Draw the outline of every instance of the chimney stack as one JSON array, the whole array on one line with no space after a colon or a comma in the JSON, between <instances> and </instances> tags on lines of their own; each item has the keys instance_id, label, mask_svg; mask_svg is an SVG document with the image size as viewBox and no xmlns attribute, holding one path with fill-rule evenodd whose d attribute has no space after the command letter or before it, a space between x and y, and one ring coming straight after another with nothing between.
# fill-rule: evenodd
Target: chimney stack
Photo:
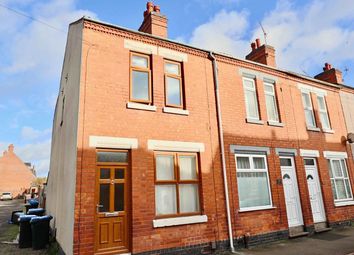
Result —
<instances>
[{"instance_id":1,"label":"chimney stack","mask_svg":"<svg viewBox=\"0 0 354 255\"><path fill-rule=\"evenodd\" d=\"M144 13L144 19L139 29L139 31L161 37L167 38L167 20L166 16L161 14L160 11L160 7L157 5L155 5L151 2L147 2L146 9Z\"/></svg>"},{"instance_id":2,"label":"chimney stack","mask_svg":"<svg viewBox=\"0 0 354 255\"><path fill-rule=\"evenodd\" d=\"M260 43L260 39L258 37L255 41L251 43L251 47L252 51L246 57L246 59L252 61L267 65L269 66L276 67L275 54L275 49L271 46L263 44L261 47Z\"/></svg>"},{"instance_id":3,"label":"chimney stack","mask_svg":"<svg viewBox=\"0 0 354 255\"><path fill-rule=\"evenodd\" d=\"M340 70L333 68L332 69L332 65L328 63L325 63L325 65L323 68L323 72L315 76L314 78L317 79L331 83L338 84L343 84L342 73Z\"/></svg>"},{"instance_id":4,"label":"chimney stack","mask_svg":"<svg viewBox=\"0 0 354 255\"><path fill-rule=\"evenodd\" d=\"M14 145L12 144L11 143L8 147L8 152L13 153L14 151Z\"/></svg>"}]
</instances>

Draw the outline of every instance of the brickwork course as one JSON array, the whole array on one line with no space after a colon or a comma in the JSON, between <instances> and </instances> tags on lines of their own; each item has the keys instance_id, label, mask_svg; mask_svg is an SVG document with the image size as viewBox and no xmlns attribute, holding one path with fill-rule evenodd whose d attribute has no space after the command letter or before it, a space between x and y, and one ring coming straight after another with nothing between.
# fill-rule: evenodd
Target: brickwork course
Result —
<instances>
[{"instance_id":1,"label":"brickwork course","mask_svg":"<svg viewBox=\"0 0 354 255\"><path fill-rule=\"evenodd\" d=\"M149 11L149 5L139 32L133 31L86 18L81 19L74 24L82 24L82 47L80 73L80 85L77 143L76 183L73 242L73 254L94 254L96 238L95 226L96 216L96 148L89 145L91 136L134 138L138 139L138 149L130 149L131 165L131 227L130 234L132 254L212 254L219 250L229 250L227 216L222 168L213 66L209 52L167 40L167 21L157 8ZM236 247L245 245L244 239L252 245L287 238L289 229L279 156L275 149L283 148L295 151L294 159L303 220L304 230L313 230L314 224L310 198L301 150L317 150L316 160L327 224L331 226L350 223L354 218L354 205L337 206L334 202L327 159L323 156L326 151L346 153L346 162L351 186L354 187L354 168L351 148L346 140L347 130L339 93L342 88L339 72L327 68L320 77L316 79L276 69L275 52L274 48L256 43L252 44L252 51L247 61L215 53L218 70L221 115L223 131L232 228ZM201 214L207 216L207 222L169 227L154 228L155 212L155 176L154 151L148 148L149 140L156 140L203 143L205 150L198 154L200 173L200 196ZM267 148L266 163L268 168L272 207L265 210L240 211L234 146ZM130 60L132 51L149 55L152 75L152 104L157 110L133 109L126 104L130 102ZM165 112L165 92L164 61L167 56L166 52L175 58L181 58L183 69L183 114ZM315 119L319 130L308 130L306 122L299 84L305 84L307 89L324 92L332 131L323 133L316 93L311 93ZM245 73L252 76L255 81L260 119L256 124L248 121L246 115L243 79ZM267 116L264 81L270 79L274 81L280 122L275 125L269 122ZM350 94L354 91L346 88Z\"/></svg>"}]
</instances>

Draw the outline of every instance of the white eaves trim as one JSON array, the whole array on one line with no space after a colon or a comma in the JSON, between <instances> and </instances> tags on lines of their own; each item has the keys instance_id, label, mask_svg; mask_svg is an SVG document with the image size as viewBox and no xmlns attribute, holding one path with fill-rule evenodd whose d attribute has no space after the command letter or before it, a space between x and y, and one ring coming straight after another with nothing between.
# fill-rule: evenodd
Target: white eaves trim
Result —
<instances>
[{"instance_id":1,"label":"white eaves trim","mask_svg":"<svg viewBox=\"0 0 354 255\"><path fill-rule=\"evenodd\" d=\"M310 150L300 149L300 156L305 157L319 157L319 151L317 150Z\"/></svg>"},{"instance_id":2,"label":"white eaves trim","mask_svg":"<svg viewBox=\"0 0 354 255\"><path fill-rule=\"evenodd\" d=\"M347 152L330 151L329 151L324 151L323 154L325 158L348 158L348 156Z\"/></svg>"},{"instance_id":3,"label":"white eaves trim","mask_svg":"<svg viewBox=\"0 0 354 255\"><path fill-rule=\"evenodd\" d=\"M298 83L297 85L298 89L299 89L303 92L311 92L315 94L323 96L327 96L327 91L323 89L318 88L311 86L303 84Z\"/></svg>"},{"instance_id":4,"label":"white eaves trim","mask_svg":"<svg viewBox=\"0 0 354 255\"><path fill-rule=\"evenodd\" d=\"M183 225L189 224L204 223L208 221L208 219L206 215L199 215L195 216L179 217L173 218L159 219L153 220L153 227L156 228L172 226Z\"/></svg>"},{"instance_id":5,"label":"white eaves trim","mask_svg":"<svg viewBox=\"0 0 354 255\"><path fill-rule=\"evenodd\" d=\"M156 140L148 140L148 150L156 150L173 151L194 152L204 152L205 149L204 144L205 143L185 142L174 141Z\"/></svg>"},{"instance_id":6,"label":"white eaves trim","mask_svg":"<svg viewBox=\"0 0 354 255\"><path fill-rule=\"evenodd\" d=\"M124 39L124 48L126 48L133 51L141 53L158 55L157 54L157 46L155 46L137 41L126 39Z\"/></svg>"},{"instance_id":7,"label":"white eaves trim","mask_svg":"<svg viewBox=\"0 0 354 255\"><path fill-rule=\"evenodd\" d=\"M103 148L126 149L134 149L138 148L138 140L135 138L125 138L117 137L97 136L90 136L89 139L89 145L90 147Z\"/></svg>"}]
</instances>

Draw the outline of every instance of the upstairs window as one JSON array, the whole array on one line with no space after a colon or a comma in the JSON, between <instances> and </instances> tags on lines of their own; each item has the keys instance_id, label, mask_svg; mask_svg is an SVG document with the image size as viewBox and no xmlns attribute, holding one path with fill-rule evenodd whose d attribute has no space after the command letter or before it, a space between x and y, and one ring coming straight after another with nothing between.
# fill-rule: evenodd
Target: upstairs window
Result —
<instances>
[{"instance_id":1,"label":"upstairs window","mask_svg":"<svg viewBox=\"0 0 354 255\"><path fill-rule=\"evenodd\" d=\"M328 163L329 171L331 182L332 190L335 202L340 202L344 201L353 200L353 197L351 188L347 169L345 159L338 158L338 159L334 158L332 159L328 159Z\"/></svg>"},{"instance_id":2,"label":"upstairs window","mask_svg":"<svg viewBox=\"0 0 354 255\"><path fill-rule=\"evenodd\" d=\"M172 107L183 108L183 100L182 81L181 64L176 62L169 61L165 61L164 67L165 77L165 94L166 106Z\"/></svg>"},{"instance_id":3,"label":"upstairs window","mask_svg":"<svg viewBox=\"0 0 354 255\"><path fill-rule=\"evenodd\" d=\"M317 96L317 98L319 109L319 114L323 130L330 130L331 128L329 119L327 109L325 100L324 96Z\"/></svg>"},{"instance_id":4,"label":"upstairs window","mask_svg":"<svg viewBox=\"0 0 354 255\"><path fill-rule=\"evenodd\" d=\"M264 89L265 93L266 105L267 111L268 121L275 122L279 122L279 117L277 105L276 95L275 90L275 86L273 83L265 82L264 83Z\"/></svg>"},{"instance_id":5,"label":"upstairs window","mask_svg":"<svg viewBox=\"0 0 354 255\"><path fill-rule=\"evenodd\" d=\"M139 54L135 53L131 53L131 65L130 69L131 75L130 101L134 102L143 103L147 103L147 104L151 103L151 78L150 57L147 55Z\"/></svg>"},{"instance_id":6,"label":"upstairs window","mask_svg":"<svg viewBox=\"0 0 354 255\"><path fill-rule=\"evenodd\" d=\"M258 106L256 89L255 80L253 79L244 77L243 79L243 83L245 98L246 109L247 119L258 120L259 120L259 111Z\"/></svg>"},{"instance_id":7,"label":"upstairs window","mask_svg":"<svg viewBox=\"0 0 354 255\"><path fill-rule=\"evenodd\" d=\"M302 99L305 113L306 123L307 127L312 128L316 128L316 124L314 116L313 108L311 98L310 93L304 92L302 92Z\"/></svg>"},{"instance_id":8,"label":"upstairs window","mask_svg":"<svg viewBox=\"0 0 354 255\"><path fill-rule=\"evenodd\" d=\"M199 180L198 163L197 154L193 153L167 153L159 152L155 154L155 209L157 217L170 217L200 214L199 189L200 184Z\"/></svg>"}]
</instances>

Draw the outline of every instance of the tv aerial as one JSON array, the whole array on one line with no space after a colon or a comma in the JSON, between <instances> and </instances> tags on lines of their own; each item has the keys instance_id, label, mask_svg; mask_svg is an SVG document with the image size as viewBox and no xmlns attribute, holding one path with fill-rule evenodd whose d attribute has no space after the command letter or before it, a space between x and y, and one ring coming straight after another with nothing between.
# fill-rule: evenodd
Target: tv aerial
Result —
<instances>
[{"instance_id":1,"label":"tv aerial","mask_svg":"<svg viewBox=\"0 0 354 255\"><path fill-rule=\"evenodd\" d=\"M267 33L264 28L261 22L259 22L259 24L263 32L264 37L265 45L267 45Z\"/></svg>"}]
</instances>

